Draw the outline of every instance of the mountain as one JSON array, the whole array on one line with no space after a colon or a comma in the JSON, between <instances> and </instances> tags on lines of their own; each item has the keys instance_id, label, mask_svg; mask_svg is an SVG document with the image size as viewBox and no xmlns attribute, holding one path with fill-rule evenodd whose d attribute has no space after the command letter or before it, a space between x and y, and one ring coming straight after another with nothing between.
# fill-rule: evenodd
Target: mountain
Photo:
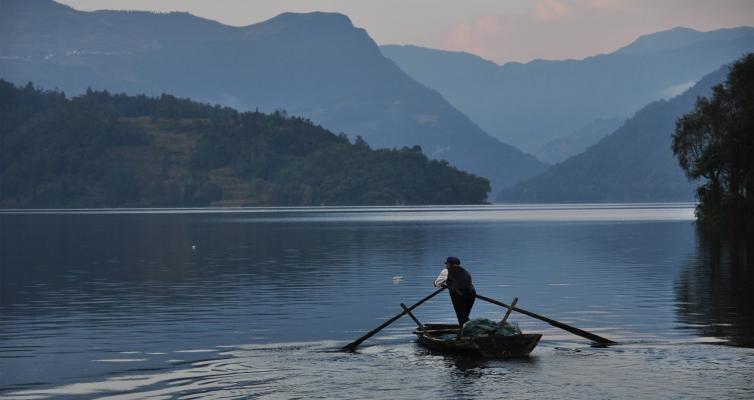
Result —
<instances>
[{"instance_id":1,"label":"mountain","mask_svg":"<svg viewBox=\"0 0 754 400\"><path fill-rule=\"evenodd\" d=\"M683 94L670 100L659 100L644 107L618 129L582 153L552 167L544 173L501 193L497 200L501 202L638 202L693 201L695 184L689 182L674 157L671 148L672 135L675 129L675 121L682 115L693 109L696 99L700 96L708 96L713 86L723 81L728 73L728 66L724 66L704 78Z\"/></svg>"},{"instance_id":2,"label":"mountain","mask_svg":"<svg viewBox=\"0 0 754 400\"><path fill-rule=\"evenodd\" d=\"M627 118L617 117L616 118L598 119L579 129L561 138L556 139L541 146L535 153L538 159L553 164L561 162L573 156L582 152L587 148L609 134L615 131Z\"/></svg>"},{"instance_id":3,"label":"mountain","mask_svg":"<svg viewBox=\"0 0 754 400\"><path fill-rule=\"evenodd\" d=\"M335 132L344 132L353 138L360 134L372 147L385 148L419 145L432 158L447 160L457 167L489 178L496 190L543 171L546 166L531 156L488 135L434 91L419 84L381 54L378 47L363 29L355 28L345 15L327 13L283 14L264 22L242 27L231 27L184 13L162 13L107 11L81 12L51 1L39 0L0 0L0 76L19 85L31 81L44 87L56 87L70 94L81 94L89 87L133 94L159 95L163 92L244 110L271 112L282 109L290 114L307 118Z\"/></svg>"},{"instance_id":4,"label":"mountain","mask_svg":"<svg viewBox=\"0 0 754 400\"><path fill-rule=\"evenodd\" d=\"M0 207L24 208L35 207L132 207L214 205L319 205L474 204L484 203L490 189L488 180L454 169L444 161L428 160L418 148L372 150L362 140L352 144L345 136L338 136L306 120L276 112L270 115L257 112L240 113L230 108L214 107L165 95L158 98L134 97L91 91L69 100L61 92L36 90L31 84L21 88L0 80L0 167Z\"/></svg>"},{"instance_id":5,"label":"mountain","mask_svg":"<svg viewBox=\"0 0 754 400\"><path fill-rule=\"evenodd\" d=\"M700 32L693 29L682 27L677 27L672 29L651 34L641 36L630 44L615 51L616 54L635 55L640 55L686 47L705 42L723 42L741 39L747 39L751 40L752 34L752 27L747 27L729 28L716 30L707 32Z\"/></svg>"},{"instance_id":6,"label":"mountain","mask_svg":"<svg viewBox=\"0 0 754 400\"><path fill-rule=\"evenodd\" d=\"M631 44L612 53L576 60L553 61L537 60L524 64L512 62L500 66L469 54L435 50L410 46L382 46L381 51L417 81L440 92L448 101L490 134L527 152L534 153L545 144L568 135L598 119L631 115L650 102L679 94L690 87L707 73L754 50L754 28L742 27L708 32L701 32L680 28L641 37Z\"/></svg>"}]
</instances>

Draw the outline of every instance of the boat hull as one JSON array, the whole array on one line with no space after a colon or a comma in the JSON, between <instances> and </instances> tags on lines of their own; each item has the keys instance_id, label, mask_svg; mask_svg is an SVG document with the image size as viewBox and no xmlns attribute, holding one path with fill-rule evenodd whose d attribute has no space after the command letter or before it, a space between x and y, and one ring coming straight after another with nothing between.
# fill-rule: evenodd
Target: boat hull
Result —
<instances>
[{"instance_id":1,"label":"boat hull","mask_svg":"<svg viewBox=\"0 0 754 400\"><path fill-rule=\"evenodd\" d=\"M419 342L431 350L446 352L460 353L488 358L511 358L528 356L538 343L541 338L542 334L524 334L508 336L499 335L476 337L461 337L454 340L443 340L444 335L459 332L459 326L447 324L426 324L424 330L418 329L414 331Z\"/></svg>"}]
</instances>

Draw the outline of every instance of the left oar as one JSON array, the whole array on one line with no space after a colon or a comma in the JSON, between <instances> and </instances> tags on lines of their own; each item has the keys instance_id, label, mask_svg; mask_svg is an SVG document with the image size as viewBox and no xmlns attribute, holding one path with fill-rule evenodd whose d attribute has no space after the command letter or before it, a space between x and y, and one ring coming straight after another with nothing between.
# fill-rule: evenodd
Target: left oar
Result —
<instances>
[{"instance_id":1,"label":"left oar","mask_svg":"<svg viewBox=\"0 0 754 400\"><path fill-rule=\"evenodd\" d=\"M343 351L347 351L354 352L361 343L392 323L404 315L409 311L413 310L445 289L445 287L442 287L413 305L407 308L403 311L392 318L388 320L376 328L351 343L350 343L342 348Z\"/></svg>"}]
</instances>

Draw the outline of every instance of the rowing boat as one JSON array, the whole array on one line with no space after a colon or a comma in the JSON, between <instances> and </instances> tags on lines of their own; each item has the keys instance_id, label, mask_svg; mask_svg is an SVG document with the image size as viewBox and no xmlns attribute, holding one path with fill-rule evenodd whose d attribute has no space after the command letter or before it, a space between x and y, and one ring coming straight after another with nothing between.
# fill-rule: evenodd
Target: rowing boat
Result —
<instances>
[{"instance_id":1,"label":"rowing boat","mask_svg":"<svg viewBox=\"0 0 754 400\"><path fill-rule=\"evenodd\" d=\"M528 356L538 343L541 338L541 334L490 335L486 336L461 336L459 326L454 324L426 324L421 328L417 328L414 332L417 336L418 342L432 350L446 352L460 353L490 358L508 358Z\"/></svg>"}]
</instances>

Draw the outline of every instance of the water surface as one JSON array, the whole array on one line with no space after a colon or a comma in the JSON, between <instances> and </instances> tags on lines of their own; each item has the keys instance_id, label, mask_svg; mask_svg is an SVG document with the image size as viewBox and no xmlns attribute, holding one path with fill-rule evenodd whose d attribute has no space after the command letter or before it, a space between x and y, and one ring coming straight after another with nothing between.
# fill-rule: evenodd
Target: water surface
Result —
<instances>
[{"instance_id":1,"label":"water surface","mask_svg":"<svg viewBox=\"0 0 754 400\"><path fill-rule=\"evenodd\" d=\"M754 313L751 308L754 282L749 249L699 237L693 225L693 204L603 205L428 207L408 207L30 211L0 213L0 396L5 398L92 397L133 398L260 398L417 398L490 398L679 397L750 398L754 396ZM457 255L472 274L479 293L506 301L518 296L519 306L624 343L610 348L593 348L587 341L520 314L512 317L526 331L544 333L543 341L527 360L485 361L431 354L413 342L411 319L402 319L365 343L357 354L341 353L337 349L400 311L399 302L412 303L432 292L431 283L447 255ZM415 311L423 322L453 322L454 314L448 296L442 294ZM505 310L478 300L471 315L499 319Z\"/></svg>"}]
</instances>

